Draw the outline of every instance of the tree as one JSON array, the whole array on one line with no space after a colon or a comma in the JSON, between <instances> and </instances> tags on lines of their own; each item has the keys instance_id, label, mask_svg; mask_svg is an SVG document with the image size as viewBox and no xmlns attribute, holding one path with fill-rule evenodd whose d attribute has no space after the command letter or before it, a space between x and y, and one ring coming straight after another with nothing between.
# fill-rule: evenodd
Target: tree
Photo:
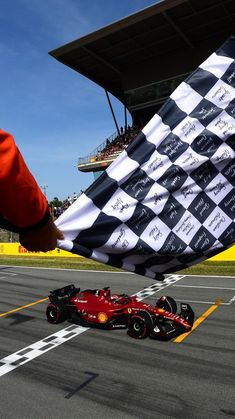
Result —
<instances>
[{"instance_id":1,"label":"tree","mask_svg":"<svg viewBox=\"0 0 235 419\"><path fill-rule=\"evenodd\" d=\"M59 197L54 197L52 201L49 202L49 206L50 205L54 207L61 207L62 205L62 201L57 198Z\"/></svg>"}]
</instances>

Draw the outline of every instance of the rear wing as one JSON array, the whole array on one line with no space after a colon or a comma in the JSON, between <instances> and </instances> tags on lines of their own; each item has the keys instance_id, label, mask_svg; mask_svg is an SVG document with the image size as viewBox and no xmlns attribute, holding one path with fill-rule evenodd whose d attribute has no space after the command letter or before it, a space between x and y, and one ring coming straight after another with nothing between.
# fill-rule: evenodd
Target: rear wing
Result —
<instances>
[{"instance_id":1,"label":"rear wing","mask_svg":"<svg viewBox=\"0 0 235 419\"><path fill-rule=\"evenodd\" d=\"M56 301L57 301L66 297L70 297L74 295L80 291L80 288L76 288L74 284L71 284L61 288L51 291L50 292L49 296L48 296L51 302Z\"/></svg>"}]
</instances>

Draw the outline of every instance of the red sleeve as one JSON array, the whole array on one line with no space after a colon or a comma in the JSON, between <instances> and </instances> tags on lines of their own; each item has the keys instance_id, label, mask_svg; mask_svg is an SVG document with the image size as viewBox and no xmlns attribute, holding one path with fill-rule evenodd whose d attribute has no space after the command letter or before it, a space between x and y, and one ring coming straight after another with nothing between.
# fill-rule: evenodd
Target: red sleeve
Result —
<instances>
[{"instance_id":1,"label":"red sleeve","mask_svg":"<svg viewBox=\"0 0 235 419\"><path fill-rule=\"evenodd\" d=\"M41 223L48 211L48 207L46 199L26 165L21 154L16 145L12 136L0 129L0 215L16 226L22 228L26 228L35 226L39 223Z\"/></svg>"}]
</instances>

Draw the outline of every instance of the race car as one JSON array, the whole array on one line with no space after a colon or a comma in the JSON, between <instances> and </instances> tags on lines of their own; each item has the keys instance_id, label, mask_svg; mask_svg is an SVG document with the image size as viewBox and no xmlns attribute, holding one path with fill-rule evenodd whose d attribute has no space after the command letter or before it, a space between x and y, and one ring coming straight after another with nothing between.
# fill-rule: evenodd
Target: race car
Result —
<instances>
[{"instance_id":1,"label":"race car","mask_svg":"<svg viewBox=\"0 0 235 419\"><path fill-rule=\"evenodd\" d=\"M155 306L138 300L136 295L131 296L124 294L111 294L110 287L105 287L102 289L89 289L81 290L72 284L62 288L51 291L49 295L50 302L47 307L46 312L48 322L55 324L68 320L87 327L101 327L107 329L126 329L129 336L138 339L149 337L156 339L168 340L183 333L191 330L194 320L194 313L189 304L181 303L181 309L179 314L177 314L177 303L171 296L161 296L156 302Z\"/></svg>"}]
</instances>

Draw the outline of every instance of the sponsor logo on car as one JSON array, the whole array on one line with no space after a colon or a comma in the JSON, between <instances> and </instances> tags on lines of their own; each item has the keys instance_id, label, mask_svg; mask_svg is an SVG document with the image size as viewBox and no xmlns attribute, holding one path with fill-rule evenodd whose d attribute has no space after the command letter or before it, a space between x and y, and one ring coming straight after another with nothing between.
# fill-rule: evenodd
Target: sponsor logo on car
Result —
<instances>
[{"instance_id":1,"label":"sponsor logo on car","mask_svg":"<svg viewBox=\"0 0 235 419\"><path fill-rule=\"evenodd\" d=\"M96 315L88 314L88 318L95 319L98 317Z\"/></svg>"},{"instance_id":2,"label":"sponsor logo on car","mask_svg":"<svg viewBox=\"0 0 235 419\"><path fill-rule=\"evenodd\" d=\"M86 300L74 299L74 302L82 303L86 303L89 301Z\"/></svg>"}]
</instances>

